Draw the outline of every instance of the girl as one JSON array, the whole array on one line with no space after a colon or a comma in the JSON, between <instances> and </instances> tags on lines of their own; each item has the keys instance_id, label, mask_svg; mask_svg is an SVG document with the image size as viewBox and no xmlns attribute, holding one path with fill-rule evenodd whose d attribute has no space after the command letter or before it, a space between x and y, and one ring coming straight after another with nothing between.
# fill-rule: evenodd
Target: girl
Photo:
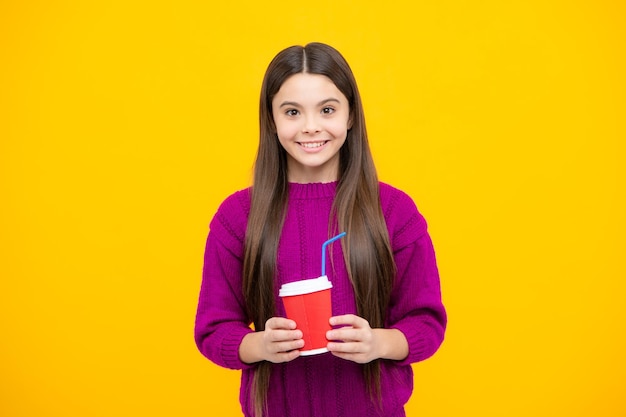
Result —
<instances>
[{"instance_id":1,"label":"girl","mask_svg":"<svg viewBox=\"0 0 626 417\"><path fill-rule=\"evenodd\" d=\"M440 285L433 247L423 218L407 194L378 181L368 143L361 100L352 71L338 51L325 44L315 43L283 49L271 62L263 80L260 104L260 141L255 164L253 186L226 198L212 220L205 250L203 276L195 327L195 339L200 352L220 366L242 370L240 400L244 416L266 417L405 416L404 407L412 392L413 376L410 364L426 359L436 352L443 340L447 319L440 293ZM277 291L283 283L319 276L322 243L341 231L348 232L345 238L329 247L329 258L333 315L327 335L329 353L313 356L298 356L305 346L296 323L288 319Z\"/></svg>"}]
</instances>

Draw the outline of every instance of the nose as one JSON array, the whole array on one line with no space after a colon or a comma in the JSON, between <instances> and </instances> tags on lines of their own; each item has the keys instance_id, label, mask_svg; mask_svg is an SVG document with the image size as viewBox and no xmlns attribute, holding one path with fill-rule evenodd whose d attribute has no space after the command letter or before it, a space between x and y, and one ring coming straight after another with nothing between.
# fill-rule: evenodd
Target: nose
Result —
<instances>
[{"instance_id":1,"label":"nose","mask_svg":"<svg viewBox=\"0 0 626 417\"><path fill-rule=\"evenodd\" d=\"M302 129L302 133L317 133L321 131L321 128L319 122L315 116L310 116L305 118L304 123Z\"/></svg>"}]
</instances>

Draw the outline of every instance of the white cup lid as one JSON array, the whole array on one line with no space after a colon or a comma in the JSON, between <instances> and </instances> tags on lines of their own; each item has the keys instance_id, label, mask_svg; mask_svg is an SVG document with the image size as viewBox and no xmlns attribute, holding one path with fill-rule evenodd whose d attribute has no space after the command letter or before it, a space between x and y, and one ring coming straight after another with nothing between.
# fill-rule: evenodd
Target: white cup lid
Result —
<instances>
[{"instance_id":1,"label":"white cup lid","mask_svg":"<svg viewBox=\"0 0 626 417\"><path fill-rule=\"evenodd\" d=\"M326 275L317 278L302 280L284 284L281 287L279 291L279 296L283 297L306 294L324 290L332 288L332 284Z\"/></svg>"}]
</instances>

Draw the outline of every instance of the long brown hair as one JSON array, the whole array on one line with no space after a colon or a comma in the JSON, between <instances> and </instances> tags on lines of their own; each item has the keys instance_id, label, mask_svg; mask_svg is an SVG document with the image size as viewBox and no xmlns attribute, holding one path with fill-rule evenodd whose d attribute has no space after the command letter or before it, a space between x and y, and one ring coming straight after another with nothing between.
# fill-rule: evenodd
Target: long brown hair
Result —
<instances>
[{"instance_id":1,"label":"long brown hair","mask_svg":"<svg viewBox=\"0 0 626 417\"><path fill-rule=\"evenodd\" d=\"M279 143L272 114L272 100L286 79L297 73L319 74L328 77L346 97L349 103L351 126L340 152L337 190L332 209L329 235L339 230L348 232L341 242L349 277L353 286L359 315L367 320L372 328L384 328L386 311L395 274L395 266L388 233L380 204L378 179L369 146L361 100L355 79L349 65L338 51L326 44L311 43L304 46L293 46L283 50L269 64L263 81L260 102L260 140L254 168L251 207L247 227L243 268L243 290L249 315L257 331L264 330L265 322L275 314L274 294L276 255L286 209L288 189L286 152ZM262 415L269 383L270 363L261 362L255 371L253 400L257 417ZM375 361L363 366L370 397L380 399L380 362Z\"/></svg>"}]
</instances>

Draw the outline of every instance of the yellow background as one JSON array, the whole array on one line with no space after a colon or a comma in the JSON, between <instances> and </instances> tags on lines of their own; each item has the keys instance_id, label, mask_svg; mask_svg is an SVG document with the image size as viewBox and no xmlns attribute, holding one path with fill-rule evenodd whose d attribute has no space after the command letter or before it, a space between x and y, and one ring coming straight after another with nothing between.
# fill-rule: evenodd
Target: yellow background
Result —
<instances>
[{"instance_id":1,"label":"yellow background","mask_svg":"<svg viewBox=\"0 0 626 417\"><path fill-rule=\"evenodd\" d=\"M626 13L623 1L450 1L398 2L24 1L0 1L0 416L237 416L239 372L220 369L196 352L192 332L207 226L219 203L231 192L249 185L257 138L257 105L262 74L273 55L286 46L317 40L333 44L347 57L359 81L380 178L410 193L427 218L436 246L450 322L446 341L434 358L416 365L415 392L407 408L408 416L626 416L625 256Z\"/></svg>"}]
</instances>

